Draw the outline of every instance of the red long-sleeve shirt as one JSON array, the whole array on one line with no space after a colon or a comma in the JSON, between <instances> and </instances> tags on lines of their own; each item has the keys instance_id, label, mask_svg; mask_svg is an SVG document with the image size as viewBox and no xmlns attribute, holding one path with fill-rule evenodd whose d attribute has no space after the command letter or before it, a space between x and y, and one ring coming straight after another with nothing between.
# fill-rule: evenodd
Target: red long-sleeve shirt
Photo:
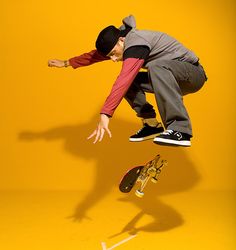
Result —
<instances>
[{"instance_id":1,"label":"red long-sleeve shirt","mask_svg":"<svg viewBox=\"0 0 236 250\"><path fill-rule=\"evenodd\" d=\"M74 57L70 59L69 60L71 66L75 69L79 67L86 66L88 66L94 63L99 62L106 60L108 60L111 58L101 55L97 50L93 50L91 51L83 54L79 56Z\"/></svg>"},{"instance_id":2,"label":"red long-sleeve shirt","mask_svg":"<svg viewBox=\"0 0 236 250\"><path fill-rule=\"evenodd\" d=\"M104 104L100 112L107 115L111 117L125 95L132 83L134 79L138 73L144 62L144 59L150 51L146 48L138 46L133 46L135 47L130 48L128 53L124 54L122 68L119 75L116 80L112 87L111 91ZM85 53L79 56L69 59L70 65L75 69L79 67L86 66L90 65L94 63L99 62L110 59L111 58L101 55L97 50L93 50L88 53Z\"/></svg>"}]
</instances>

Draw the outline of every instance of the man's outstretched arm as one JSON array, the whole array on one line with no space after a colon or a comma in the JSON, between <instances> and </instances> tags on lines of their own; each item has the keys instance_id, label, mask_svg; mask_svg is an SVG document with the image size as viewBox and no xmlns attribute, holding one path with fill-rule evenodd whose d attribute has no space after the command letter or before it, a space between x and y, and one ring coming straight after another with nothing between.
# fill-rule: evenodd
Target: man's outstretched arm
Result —
<instances>
[{"instance_id":1,"label":"man's outstretched arm","mask_svg":"<svg viewBox=\"0 0 236 250\"><path fill-rule=\"evenodd\" d=\"M101 55L97 50L93 50L91 51L83 54L79 56L74 57L67 60L65 60L53 59L48 61L48 66L51 67L57 67L59 68L71 66L75 69L79 67L88 66L92 64L106 60L108 60L111 58Z\"/></svg>"}]
</instances>

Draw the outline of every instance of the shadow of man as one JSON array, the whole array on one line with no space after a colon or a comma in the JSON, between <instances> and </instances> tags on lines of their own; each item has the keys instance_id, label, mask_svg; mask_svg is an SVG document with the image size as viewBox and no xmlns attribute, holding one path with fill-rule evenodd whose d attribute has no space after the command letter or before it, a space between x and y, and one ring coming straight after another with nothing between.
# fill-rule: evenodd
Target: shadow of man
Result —
<instances>
[{"instance_id":1,"label":"shadow of man","mask_svg":"<svg viewBox=\"0 0 236 250\"><path fill-rule=\"evenodd\" d=\"M179 225L183 222L181 216L172 208L162 203L157 196L185 191L194 186L199 179L199 175L196 171L193 164L189 159L185 149L181 148L163 147L154 144L150 141L139 143L129 143L128 138L133 132L134 123L129 122L113 118L110 128L113 136L110 140L107 135L102 142L94 145L91 140L86 140L86 137L94 130L94 126L97 122L97 116L92 118L90 122L82 124L67 126L62 126L39 132L29 131L22 131L19 135L19 140L29 141L42 139L47 140L63 140L65 151L77 157L87 160L95 159L95 178L92 189L86 195L82 201L77 205L71 218L78 221L87 217L86 213L91 207L95 206L97 202L110 192L114 186L118 184L121 178L127 170L133 166L138 165L151 159L157 154L161 154L163 158L168 161L168 169L163 169L161 179L158 183L158 188L149 193L144 200L141 201L134 198L130 198L121 200L135 203L141 209L141 213L130 222L123 230L133 231L135 223L141 214L148 213L153 217L154 222L139 229L146 231L160 231L170 229ZM168 225L159 222L167 216L169 219ZM133 227L131 230L131 223Z\"/></svg>"}]
</instances>

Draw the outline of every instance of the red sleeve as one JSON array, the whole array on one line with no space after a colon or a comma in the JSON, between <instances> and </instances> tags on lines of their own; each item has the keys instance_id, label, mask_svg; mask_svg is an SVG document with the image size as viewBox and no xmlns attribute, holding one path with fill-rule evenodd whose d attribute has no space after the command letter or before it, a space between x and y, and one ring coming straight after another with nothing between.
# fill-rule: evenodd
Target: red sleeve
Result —
<instances>
[{"instance_id":1,"label":"red sleeve","mask_svg":"<svg viewBox=\"0 0 236 250\"><path fill-rule=\"evenodd\" d=\"M113 85L112 89L104 104L103 109L102 107L101 113L110 116L112 116L115 110L120 103L122 99L131 85L134 79L142 66L144 62L144 59L134 58L127 58L123 63L121 71L118 77Z\"/></svg>"},{"instance_id":2,"label":"red sleeve","mask_svg":"<svg viewBox=\"0 0 236 250\"><path fill-rule=\"evenodd\" d=\"M82 55L71 58L69 60L70 65L75 69L79 67L86 66L88 66L94 63L99 62L106 60L108 60L111 58L101 55L97 50L93 50L87 53L82 54Z\"/></svg>"}]
</instances>

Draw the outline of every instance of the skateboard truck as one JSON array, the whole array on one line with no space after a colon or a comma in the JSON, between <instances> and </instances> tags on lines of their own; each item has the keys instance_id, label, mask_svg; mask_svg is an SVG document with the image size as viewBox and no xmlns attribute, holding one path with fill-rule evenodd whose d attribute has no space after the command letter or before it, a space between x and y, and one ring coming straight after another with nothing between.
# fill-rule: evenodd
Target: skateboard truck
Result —
<instances>
[{"instance_id":1,"label":"skateboard truck","mask_svg":"<svg viewBox=\"0 0 236 250\"><path fill-rule=\"evenodd\" d=\"M149 180L151 179L152 182L155 183L158 181L159 173L160 175L163 165L167 165L167 161L161 159L160 155L157 155L154 159L146 163L145 165L139 166L134 167L127 172L122 178L120 183L119 188L121 192L126 193L130 192L136 183L140 186L139 187L135 192L135 193L138 197L142 197L144 196L144 192L143 191Z\"/></svg>"},{"instance_id":2,"label":"skateboard truck","mask_svg":"<svg viewBox=\"0 0 236 250\"><path fill-rule=\"evenodd\" d=\"M161 159L160 155L157 155L154 159L148 162L143 168L136 182L137 184L140 183L140 187L135 192L136 196L140 197L141 199L144 195L144 193L143 191L149 180L151 179L152 182L155 183L158 181L159 173L160 175L163 166L166 165L167 165L167 161Z\"/></svg>"}]
</instances>

